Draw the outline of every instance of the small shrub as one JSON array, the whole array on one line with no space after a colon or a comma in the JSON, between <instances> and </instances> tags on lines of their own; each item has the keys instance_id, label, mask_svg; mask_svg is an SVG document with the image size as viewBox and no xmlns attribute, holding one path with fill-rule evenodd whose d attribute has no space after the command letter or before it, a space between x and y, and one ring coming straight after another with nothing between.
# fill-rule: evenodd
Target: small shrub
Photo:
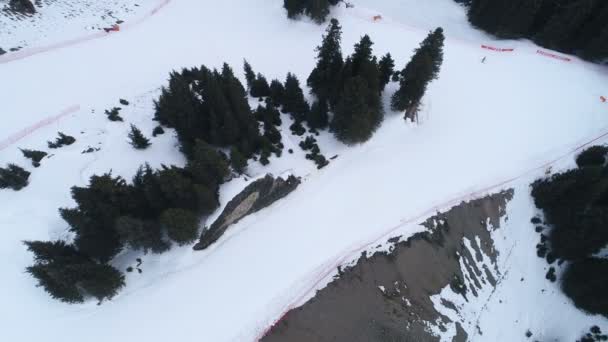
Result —
<instances>
[{"instance_id":1,"label":"small shrub","mask_svg":"<svg viewBox=\"0 0 608 342\"><path fill-rule=\"evenodd\" d=\"M115 107L110 110L105 110L105 113L110 121L116 122L117 121L124 121L119 112L120 112L121 108L117 107Z\"/></svg>"},{"instance_id":2,"label":"small shrub","mask_svg":"<svg viewBox=\"0 0 608 342\"><path fill-rule=\"evenodd\" d=\"M131 130L128 136L130 140L130 144L136 149L142 150L145 149L150 146L150 142L148 138L145 137L142 133L136 126L132 125L131 126Z\"/></svg>"},{"instance_id":3,"label":"small shrub","mask_svg":"<svg viewBox=\"0 0 608 342\"><path fill-rule=\"evenodd\" d=\"M196 214L188 210L176 208L164 210L160 218L160 221L166 229L169 237L179 245L183 245L194 242L197 238L198 226L198 218Z\"/></svg>"},{"instance_id":4,"label":"small shrub","mask_svg":"<svg viewBox=\"0 0 608 342\"><path fill-rule=\"evenodd\" d=\"M46 152L34 150L25 149L21 149L22 152L24 156L25 157L31 160L34 167L38 167L40 166L40 162L47 154Z\"/></svg>"},{"instance_id":5,"label":"small shrub","mask_svg":"<svg viewBox=\"0 0 608 342\"><path fill-rule=\"evenodd\" d=\"M600 166L604 165L605 161L606 154L608 153L608 146L594 146L585 150L577 156L576 161L578 167Z\"/></svg>"},{"instance_id":6,"label":"small shrub","mask_svg":"<svg viewBox=\"0 0 608 342\"><path fill-rule=\"evenodd\" d=\"M119 103L122 105L126 105L125 106L129 105L129 102L127 100L123 99L119 99Z\"/></svg>"},{"instance_id":7,"label":"small shrub","mask_svg":"<svg viewBox=\"0 0 608 342\"><path fill-rule=\"evenodd\" d=\"M159 135L161 135L165 133L164 129L159 125L154 128L152 133L153 137L155 137Z\"/></svg>"},{"instance_id":8,"label":"small shrub","mask_svg":"<svg viewBox=\"0 0 608 342\"><path fill-rule=\"evenodd\" d=\"M10 188L16 191L20 190L28 185L28 180L31 173L14 164L10 164L5 168L0 168L0 189Z\"/></svg>"},{"instance_id":9,"label":"small shrub","mask_svg":"<svg viewBox=\"0 0 608 342\"><path fill-rule=\"evenodd\" d=\"M73 136L70 136L65 134L61 132L58 132L58 136L54 142L48 141L47 144L49 148L54 149L73 144L76 140Z\"/></svg>"}]
</instances>

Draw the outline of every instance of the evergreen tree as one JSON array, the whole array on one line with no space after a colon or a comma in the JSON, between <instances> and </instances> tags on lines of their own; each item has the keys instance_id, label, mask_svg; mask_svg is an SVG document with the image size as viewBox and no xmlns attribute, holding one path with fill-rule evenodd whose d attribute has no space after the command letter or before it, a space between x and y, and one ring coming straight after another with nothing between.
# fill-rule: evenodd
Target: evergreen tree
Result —
<instances>
[{"instance_id":1,"label":"evergreen tree","mask_svg":"<svg viewBox=\"0 0 608 342\"><path fill-rule=\"evenodd\" d=\"M304 97L299 81L295 75L288 72L284 87L285 89L283 105L283 111L291 114L296 122L300 122L304 121L309 110L309 106Z\"/></svg>"},{"instance_id":2,"label":"evergreen tree","mask_svg":"<svg viewBox=\"0 0 608 342\"><path fill-rule=\"evenodd\" d=\"M143 250L145 254L151 251L154 253L161 253L169 249L169 245L162 239L162 231L160 225L153 221L146 221L136 218L128 216L121 216L116 221L115 225L121 241L132 249L135 250Z\"/></svg>"},{"instance_id":3,"label":"evergreen tree","mask_svg":"<svg viewBox=\"0 0 608 342\"><path fill-rule=\"evenodd\" d=\"M271 93L269 85L266 79L262 74L258 73L256 77L251 86L250 95L253 97L265 97L270 96Z\"/></svg>"},{"instance_id":4,"label":"evergreen tree","mask_svg":"<svg viewBox=\"0 0 608 342\"><path fill-rule=\"evenodd\" d=\"M380 90L383 91L388 83L389 83L394 72L395 63L389 52L384 56L383 56L379 63L380 79Z\"/></svg>"},{"instance_id":5,"label":"evergreen tree","mask_svg":"<svg viewBox=\"0 0 608 342\"><path fill-rule=\"evenodd\" d=\"M6 168L0 168L0 189L4 189L9 188L16 191L20 190L28 185L28 180L31 173L14 164L8 164Z\"/></svg>"},{"instance_id":6,"label":"evergreen tree","mask_svg":"<svg viewBox=\"0 0 608 342\"><path fill-rule=\"evenodd\" d=\"M443 44L444 38L442 29L439 28L429 34L416 51L410 62L409 62L401 73L400 87L398 91L393 95L391 104L394 111L406 111L406 118L414 118L420 102L426 91L427 86L430 81L437 78L443 58Z\"/></svg>"},{"instance_id":7,"label":"evergreen tree","mask_svg":"<svg viewBox=\"0 0 608 342\"><path fill-rule=\"evenodd\" d=\"M230 153L230 163L234 171L239 175L244 173L247 167L248 162L246 158L239 152L237 148L233 147L232 146Z\"/></svg>"},{"instance_id":8,"label":"evergreen tree","mask_svg":"<svg viewBox=\"0 0 608 342\"><path fill-rule=\"evenodd\" d=\"M154 128L152 133L153 137L155 137L159 135L161 135L165 133L164 129L159 125Z\"/></svg>"},{"instance_id":9,"label":"evergreen tree","mask_svg":"<svg viewBox=\"0 0 608 342\"><path fill-rule=\"evenodd\" d=\"M130 144L136 149L141 149L139 150L145 149L150 146L150 142L148 138L145 137L142 133L136 126L132 125L131 126L131 130L129 134Z\"/></svg>"},{"instance_id":10,"label":"evergreen tree","mask_svg":"<svg viewBox=\"0 0 608 342\"><path fill-rule=\"evenodd\" d=\"M251 90L253 86L253 84L256 79L256 75L253 70L251 66L246 59L245 61L244 59L244 71L247 84L247 89Z\"/></svg>"},{"instance_id":11,"label":"evergreen tree","mask_svg":"<svg viewBox=\"0 0 608 342\"><path fill-rule=\"evenodd\" d=\"M124 119L120 116L120 112L121 108L119 107L115 107L110 110L105 110L105 114L106 114L109 120L114 122L118 121L122 122L123 120Z\"/></svg>"},{"instance_id":12,"label":"evergreen tree","mask_svg":"<svg viewBox=\"0 0 608 342\"><path fill-rule=\"evenodd\" d=\"M323 38L322 44L316 48L317 54L317 64L307 79L307 85L311 88L311 92L316 95L320 101L329 101L334 104L337 102L338 90L338 83L340 79L343 65L343 61L341 49L341 39L342 31L338 20L332 19Z\"/></svg>"},{"instance_id":13,"label":"evergreen tree","mask_svg":"<svg viewBox=\"0 0 608 342\"><path fill-rule=\"evenodd\" d=\"M327 127L329 122L328 115L329 109L326 101L318 101L314 102L309 113L308 112L307 120L308 124L311 129L323 129Z\"/></svg>"},{"instance_id":14,"label":"evergreen tree","mask_svg":"<svg viewBox=\"0 0 608 342\"><path fill-rule=\"evenodd\" d=\"M38 167L40 166L40 162L47 154L46 152L34 150L26 149L20 149L24 156L25 157L31 160L34 167Z\"/></svg>"},{"instance_id":15,"label":"evergreen tree","mask_svg":"<svg viewBox=\"0 0 608 342\"><path fill-rule=\"evenodd\" d=\"M284 0L284 7L287 11L288 18L293 19L294 19L299 15L303 13L305 8L306 8L306 1L304 0Z\"/></svg>"},{"instance_id":16,"label":"evergreen tree","mask_svg":"<svg viewBox=\"0 0 608 342\"><path fill-rule=\"evenodd\" d=\"M576 307L592 314L600 314L608 318L608 293L605 286L608 282L608 260L596 258L587 258L568 265L563 275L562 288L565 294L572 299Z\"/></svg>"},{"instance_id":17,"label":"evergreen tree","mask_svg":"<svg viewBox=\"0 0 608 342\"><path fill-rule=\"evenodd\" d=\"M198 226L198 218L193 212L182 209L175 208L171 209L168 209L162 213L160 221L167 230L168 237L179 245L183 245L194 242L197 238Z\"/></svg>"},{"instance_id":18,"label":"evergreen tree","mask_svg":"<svg viewBox=\"0 0 608 342\"><path fill-rule=\"evenodd\" d=\"M356 76L347 80L342 96L336 107L334 114L334 118L331 124L331 128L335 133L337 138L341 141L347 144L354 144L364 142L370 138L372 134L378 126L381 119L381 113L378 113L376 108L370 106L367 99L374 90L369 89L366 81L360 76Z\"/></svg>"},{"instance_id":19,"label":"evergreen tree","mask_svg":"<svg viewBox=\"0 0 608 342\"><path fill-rule=\"evenodd\" d=\"M272 100L272 104L276 107L278 107L282 105L284 100L284 96L285 90L283 85L279 80L275 79L274 78L271 82L270 87L270 99Z\"/></svg>"},{"instance_id":20,"label":"evergreen tree","mask_svg":"<svg viewBox=\"0 0 608 342\"><path fill-rule=\"evenodd\" d=\"M225 158L208 144L201 140L197 140L192 156L186 168L193 174L193 180L198 184L206 185L212 189L216 189L218 185L223 183L225 179L229 174L228 163Z\"/></svg>"},{"instance_id":21,"label":"evergreen tree","mask_svg":"<svg viewBox=\"0 0 608 342\"><path fill-rule=\"evenodd\" d=\"M24 14L26 14L30 15L36 13L36 10L34 5L31 0L10 0L9 3L9 8L14 11Z\"/></svg>"},{"instance_id":22,"label":"evergreen tree","mask_svg":"<svg viewBox=\"0 0 608 342\"><path fill-rule=\"evenodd\" d=\"M330 7L328 0L308 0L308 4L305 10L305 13L319 24L324 23L330 11L329 7Z\"/></svg>"},{"instance_id":23,"label":"evergreen tree","mask_svg":"<svg viewBox=\"0 0 608 342\"><path fill-rule=\"evenodd\" d=\"M58 136L55 141L55 142L48 141L47 144L49 148L54 149L73 144L76 140L74 137L65 134L61 132L58 132Z\"/></svg>"}]
</instances>

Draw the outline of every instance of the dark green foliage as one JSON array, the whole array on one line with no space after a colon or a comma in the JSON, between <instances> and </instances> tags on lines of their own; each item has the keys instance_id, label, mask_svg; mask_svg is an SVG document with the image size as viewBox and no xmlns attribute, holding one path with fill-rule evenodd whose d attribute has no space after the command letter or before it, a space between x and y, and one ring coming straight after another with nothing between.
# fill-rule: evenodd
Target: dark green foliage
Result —
<instances>
[{"instance_id":1,"label":"dark green foliage","mask_svg":"<svg viewBox=\"0 0 608 342\"><path fill-rule=\"evenodd\" d=\"M24 14L32 14L36 13L36 10L34 5L32 1L30 0L10 0L9 4L9 8L14 11L17 12Z\"/></svg>"},{"instance_id":2,"label":"dark green foliage","mask_svg":"<svg viewBox=\"0 0 608 342\"><path fill-rule=\"evenodd\" d=\"M380 88L382 92L388 83L389 83L394 72L395 63L390 54L391 53L387 53L386 55L382 57L379 63L380 79Z\"/></svg>"},{"instance_id":3,"label":"dark green foliage","mask_svg":"<svg viewBox=\"0 0 608 342\"><path fill-rule=\"evenodd\" d=\"M604 165L605 161L606 154L608 153L608 147L604 146L594 146L585 150L577 156L576 161L578 167L595 166L600 166Z\"/></svg>"},{"instance_id":4,"label":"dark green foliage","mask_svg":"<svg viewBox=\"0 0 608 342\"><path fill-rule=\"evenodd\" d=\"M597 326L592 326L589 330L589 332L584 335L575 342L595 342L608 341L608 335L602 333L601 329Z\"/></svg>"},{"instance_id":5,"label":"dark green foliage","mask_svg":"<svg viewBox=\"0 0 608 342\"><path fill-rule=\"evenodd\" d=\"M272 102L272 104L276 107L278 107L282 105L284 101L284 96L285 90L283 85L279 80L275 79L274 78L271 82L270 86L270 98Z\"/></svg>"},{"instance_id":6,"label":"dark green foliage","mask_svg":"<svg viewBox=\"0 0 608 342\"><path fill-rule=\"evenodd\" d=\"M421 44L419 48L415 50L415 54L400 74L401 76L399 90L392 96L391 106L394 111L406 111L406 118L414 119L420 102L426 91L427 86L429 82L437 78L443 59L443 47L444 37L442 28L438 28L429 34Z\"/></svg>"},{"instance_id":7,"label":"dark green foliage","mask_svg":"<svg viewBox=\"0 0 608 342\"><path fill-rule=\"evenodd\" d=\"M198 217L192 212L184 209L172 208L164 211L160 217L160 221L167 230L168 237L180 245L191 243L195 241L197 237L198 227Z\"/></svg>"},{"instance_id":8,"label":"dark green foliage","mask_svg":"<svg viewBox=\"0 0 608 342\"><path fill-rule=\"evenodd\" d=\"M306 121L311 129L323 129L327 127L329 119L328 115L329 109L326 101L318 101L314 102L309 113L308 113Z\"/></svg>"},{"instance_id":9,"label":"dark green foliage","mask_svg":"<svg viewBox=\"0 0 608 342\"><path fill-rule=\"evenodd\" d=\"M58 136L55 141L55 142L48 141L47 143L49 148L54 149L73 144L76 140L74 137L65 134L61 132L58 132Z\"/></svg>"},{"instance_id":10,"label":"dark green foliage","mask_svg":"<svg viewBox=\"0 0 608 342\"><path fill-rule=\"evenodd\" d=\"M259 142L260 138L258 126L253 117L248 103L246 91L229 66L225 64L220 72L216 70L210 70L203 66L199 68L185 69L180 73L172 72L169 82L169 87L162 89L160 98L156 103L156 110L155 119L166 126L175 128L183 152L190 158L196 140L201 140L213 146L224 147L237 146L242 153L249 159L254 153L259 151Z\"/></svg>"},{"instance_id":11,"label":"dark green foliage","mask_svg":"<svg viewBox=\"0 0 608 342\"><path fill-rule=\"evenodd\" d=\"M353 144L365 142L369 139L382 120L382 113L370 105L367 99L374 91L368 87L367 83L361 76L349 78L345 86L344 91L335 109L331 128L335 133L337 138L341 141L347 144Z\"/></svg>"},{"instance_id":12,"label":"dark green foliage","mask_svg":"<svg viewBox=\"0 0 608 342\"><path fill-rule=\"evenodd\" d=\"M232 147L230 153L230 164L233 170L238 174L242 174L245 172L248 163L246 158L234 147Z\"/></svg>"},{"instance_id":13,"label":"dark green foliage","mask_svg":"<svg viewBox=\"0 0 608 342\"><path fill-rule=\"evenodd\" d=\"M120 112L121 108L119 107L115 107L110 110L105 110L105 113L110 121L123 121L123 119L120 115Z\"/></svg>"},{"instance_id":14,"label":"dark green foliage","mask_svg":"<svg viewBox=\"0 0 608 342\"><path fill-rule=\"evenodd\" d=\"M155 137L159 135L161 135L165 133L164 129L159 125L154 128L152 133L153 137Z\"/></svg>"},{"instance_id":15,"label":"dark green foliage","mask_svg":"<svg viewBox=\"0 0 608 342\"><path fill-rule=\"evenodd\" d=\"M251 66L246 59L245 61L244 59L244 71L247 85L247 89L251 90L256 79L256 75L253 70Z\"/></svg>"},{"instance_id":16,"label":"dark green foliage","mask_svg":"<svg viewBox=\"0 0 608 342\"><path fill-rule=\"evenodd\" d=\"M4 189L9 188L16 191L20 190L28 185L28 180L31 173L14 164L8 164L6 168L0 168L0 189Z\"/></svg>"},{"instance_id":17,"label":"dark green foliage","mask_svg":"<svg viewBox=\"0 0 608 342\"><path fill-rule=\"evenodd\" d=\"M250 89L250 95L253 97L265 97L270 96L271 93L269 85L266 79L262 74L258 73L256 77L252 83Z\"/></svg>"},{"instance_id":18,"label":"dark green foliage","mask_svg":"<svg viewBox=\"0 0 608 342\"><path fill-rule=\"evenodd\" d=\"M119 103L122 105L126 105L125 106L129 105L129 102L127 100L123 99L119 99Z\"/></svg>"},{"instance_id":19,"label":"dark green foliage","mask_svg":"<svg viewBox=\"0 0 608 342\"><path fill-rule=\"evenodd\" d=\"M290 129L293 134L299 136L301 136L306 133L306 130L301 123L302 122L295 121L291 126L290 124Z\"/></svg>"},{"instance_id":20,"label":"dark green foliage","mask_svg":"<svg viewBox=\"0 0 608 342\"><path fill-rule=\"evenodd\" d=\"M314 20L318 23L323 23L328 15L330 11L330 6L335 6L340 0L284 0L284 7L287 11L287 14L290 19L295 19L298 15L305 14Z\"/></svg>"},{"instance_id":21,"label":"dark green foliage","mask_svg":"<svg viewBox=\"0 0 608 342\"><path fill-rule=\"evenodd\" d=\"M532 193L536 206L544 211L546 220L552 227L549 237L551 250L560 259L574 260L584 258L598 251L608 243L608 230L604 228L608 223L608 210L606 198L608 191L608 170L603 167L586 167L555 175L549 179L538 180L532 184Z\"/></svg>"},{"instance_id":22,"label":"dark green foliage","mask_svg":"<svg viewBox=\"0 0 608 342\"><path fill-rule=\"evenodd\" d=\"M283 112L290 113L292 117L296 122L300 123L304 121L308 112L310 109L308 104L306 101L298 79L294 74L288 72L284 87L285 89L283 101Z\"/></svg>"},{"instance_id":23,"label":"dark green foliage","mask_svg":"<svg viewBox=\"0 0 608 342\"><path fill-rule=\"evenodd\" d=\"M322 44L316 48L317 56L317 65L312 71L307 80L307 85L311 88L311 92L316 95L320 102L329 101L334 106L339 95L340 88L339 84L341 79L342 68L344 63L341 50L341 39L342 31L338 20L332 19L323 38Z\"/></svg>"},{"instance_id":24,"label":"dark green foliage","mask_svg":"<svg viewBox=\"0 0 608 342\"><path fill-rule=\"evenodd\" d=\"M100 301L106 298L112 298L124 284L124 277L119 271L108 265L95 263L72 246L62 241L49 242L33 241L25 243L29 251L34 253L35 264L27 268L27 272L37 279L39 283L53 298L70 303L83 302L87 295L96 298Z\"/></svg>"},{"instance_id":25,"label":"dark green foliage","mask_svg":"<svg viewBox=\"0 0 608 342\"><path fill-rule=\"evenodd\" d=\"M116 221L115 226L121 241L132 249L135 250L141 250L145 253L151 252L159 254L169 249L169 245L163 240L161 227L156 221L146 221L128 216L121 216Z\"/></svg>"},{"instance_id":26,"label":"dark green foliage","mask_svg":"<svg viewBox=\"0 0 608 342\"><path fill-rule=\"evenodd\" d=\"M608 29L605 24L608 20L608 3L601 0L541 0L537 1L517 0L513 1L505 0L472 0L468 14L469 20L472 24L501 38L531 38L538 44L553 49L568 53L573 53L588 59L601 62L605 62L608 58Z\"/></svg>"},{"instance_id":27,"label":"dark green foliage","mask_svg":"<svg viewBox=\"0 0 608 342\"><path fill-rule=\"evenodd\" d=\"M586 258L572 263L568 265L563 275L562 286L564 293L570 297L578 308L593 314L600 314L608 318L608 260L595 258Z\"/></svg>"},{"instance_id":28,"label":"dark green foliage","mask_svg":"<svg viewBox=\"0 0 608 342\"><path fill-rule=\"evenodd\" d=\"M141 149L139 150L145 149L150 146L150 142L137 127L133 125L131 125L131 130L128 136L130 140L130 144L136 149Z\"/></svg>"},{"instance_id":29,"label":"dark green foliage","mask_svg":"<svg viewBox=\"0 0 608 342\"><path fill-rule=\"evenodd\" d=\"M197 140L196 144L193 151L192 156L187 166L187 170L191 172L194 180L197 184L202 184L216 190L218 185L223 183L229 173L228 162L224 156L220 154L208 144L201 140Z\"/></svg>"},{"instance_id":30,"label":"dark green foliage","mask_svg":"<svg viewBox=\"0 0 608 342\"><path fill-rule=\"evenodd\" d=\"M47 154L46 152L42 151L33 150L25 149L20 149L25 157L31 160L34 167L38 167L40 166L40 162Z\"/></svg>"}]
</instances>

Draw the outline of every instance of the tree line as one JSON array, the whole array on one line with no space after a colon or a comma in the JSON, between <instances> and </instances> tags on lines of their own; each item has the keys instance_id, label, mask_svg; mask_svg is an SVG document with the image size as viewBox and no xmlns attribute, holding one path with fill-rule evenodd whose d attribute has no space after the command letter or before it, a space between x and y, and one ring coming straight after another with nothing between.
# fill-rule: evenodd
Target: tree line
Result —
<instances>
[{"instance_id":1,"label":"tree line","mask_svg":"<svg viewBox=\"0 0 608 342\"><path fill-rule=\"evenodd\" d=\"M471 0L468 12L469 21L475 26L502 38L530 38L539 45L566 53L577 55L589 60L604 63L608 61L608 2L601 0L540 0L536 1L522 0Z\"/></svg>"},{"instance_id":2,"label":"tree line","mask_svg":"<svg viewBox=\"0 0 608 342\"><path fill-rule=\"evenodd\" d=\"M290 19L293 19L300 15L307 15L318 23L323 23L329 14L331 6L337 5L342 0L284 0L284 6Z\"/></svg>"}]
</instances>

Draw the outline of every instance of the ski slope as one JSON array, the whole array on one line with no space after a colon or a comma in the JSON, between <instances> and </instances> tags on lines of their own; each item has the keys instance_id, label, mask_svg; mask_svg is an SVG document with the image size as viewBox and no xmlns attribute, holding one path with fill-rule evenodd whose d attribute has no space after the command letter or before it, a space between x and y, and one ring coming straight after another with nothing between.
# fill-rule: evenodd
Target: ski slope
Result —
<instances>
[{"instance_id":1,"label":"ski slope","mask_svg":"<svg viewBox=\"0 0 608 342\"><path fill-rule=\"evenodd\" d=\"M390 51L401 69L429 30L440 25L446 30L445 60L439 79L429 86L418 125L404 122L400 113L389 112L389 98L398 85L389 84L384 97L386 112L384 124L367 144L347 148L325 133L318 140L325 156L340 155L326 168L318 172L298 148L299 138L289 135L287 119L283 126L283 143L294 151L264 167L252 165L248 173L254 178L266 172L291 173L305 177L300 189L271 207L239 222L218 243L202 253L176 247L164 255L143 257L143 274L127 273L127 287L111 301L98 306L93 302L72 306L51 300L23 270L33 262L21 240L70 238L56 209L73 205L68 188L87 184L89 176L109 171L130 179L140 164L184 164L171 133L153 139L149 150L135 152L127 142L128 123L136 124L148 136L152 130L153 102L172 69L203 64L217 68L226 60L240 76L243 57L268 78L283 78L291 70L303 81L315 65L314 54L325 28L306 20L288 21L280 0L173 0L153 15L120 32L0 64L0 90L4 122L0 127L0 164L15 162L31 170L30 185L20 192L0 191L2 238L0 242L0 266L4 271L0 316L5 341L30 341L43 338L47 341L253 341L288 308L308 298L331 278L335 261L357 257L348 254L390 230L390 235L409 235L423 228L404 221L440 207L451 199L464 199L502 188L516 187L517 194L512 206L521 216L507 225L518 234L507 235L503 250L515 247L520 255L534 255L534 233L525 224L530 212L527 183L545 172L537 167L608 131L608 105L600 103L599 96L608 94L608 73L602 68L574 58L570 63L536 54L538 47L526 41L497 41L469 27L462 9L450 0L356 0L354 9L337 8L331 13L343 24L343 50L346 55L363 34L371 35L377 56ZM499 304L491 305L479 322L488 333L474 338L479 341L513 341L523 339L514 321L526 319L533 328L543 325L558 336L577 338L583 323L608 325L605 319L590 318L566 304L553 311L549 306L567 301L554 284L543 283L542 261L532 258L506 260L504 264L540 281L516 294L508 284L499 292L513 299L509 310L500 310ZM76 144L57 150L35 170L17 148L46 149L46 141L54 138L58 130L76 136ZM132 102L121 111L126 123L109 123L102 111L117 105L120 97ZM225 185L220 196L223 205L251 181L240 178ZM532 306L536 286L552 287L555 295ZM136 255L122 254L114 262L121 270L134 263ZM511 53L500 53L481 48L482 44L516 49ZM87 35L66 26L65 41ZM573 160L567 156L554 169L569 167ZM82 154L89 146L102 148L98 153ZM375 23L370 17L380 14L384 19ZM496 325L495 316L506 319Z\"/></svg>"}]
</instances>

